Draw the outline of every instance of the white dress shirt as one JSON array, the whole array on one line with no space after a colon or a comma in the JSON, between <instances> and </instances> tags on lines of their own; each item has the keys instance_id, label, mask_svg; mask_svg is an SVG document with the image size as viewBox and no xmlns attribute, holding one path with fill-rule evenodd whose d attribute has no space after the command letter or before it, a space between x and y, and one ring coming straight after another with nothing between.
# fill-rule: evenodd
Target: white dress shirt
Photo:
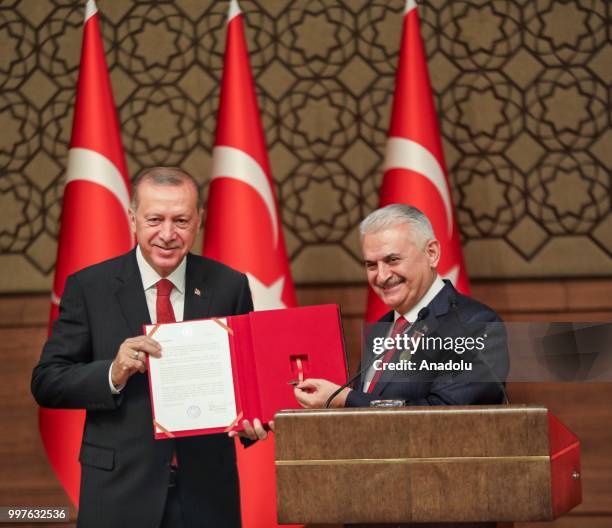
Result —
<instances>
[{"instance_id":1,"label":"white dress shirt","mask_svg":"<svg viewBox=\"0 0 612 528\"><path fill-rule=\"evenodd\" d=\"M157 295L156 284L163 278L155 270L145 259L139 245L136 250L136 258L142 281L149 313L152 324L156 324L156 303ZM181 262L173 272L169 274L166 278L171 281L174 286L170 294L170 298L176 321L179 322L183 320L184 311L186 263L186 257Z\"/></svg>"},{"instance_id":2,"label":"white dress shirt","mask_svg":"<svg viewBox=\"0 0 612 528\"><path fill-rule=\"evenodd\" d=\"M419 312L424 308L429 305L439 292L444 288L445 284L438 274L436 277L430 287L422 298L409 311L404 314L394 311L394 323L399 317L403 316L409 322L413 323L417 320ZM376 372L373 363L368 369L364 378L364 386L363 391L367 392L371 382ZM392 331L392 326L387 334L388 337Z\"/></svg>"},{"instance_id":3,"label":"white dress shirt","mask_svg":"<svg viewBox=\"0 0 612 528\"><path fill-rule=\"evenodd\" d=\"M156 324L157 311L156 306L157 294L156 285L162 278L152 266L146 260L138 244L136 251L136 259L143 285L148 310L150 318L152 324ZM185 287L186 275L186 258L185 256L176 269L165 278L171 281L174 286L170 294L170 298L176 321L179 322L183 320L184 312ZM113 386L111 374L112 368L112 363L109 372L109 385L113 394L119 394L124 386L118 387Z\"/></svg>"}]
</instances>

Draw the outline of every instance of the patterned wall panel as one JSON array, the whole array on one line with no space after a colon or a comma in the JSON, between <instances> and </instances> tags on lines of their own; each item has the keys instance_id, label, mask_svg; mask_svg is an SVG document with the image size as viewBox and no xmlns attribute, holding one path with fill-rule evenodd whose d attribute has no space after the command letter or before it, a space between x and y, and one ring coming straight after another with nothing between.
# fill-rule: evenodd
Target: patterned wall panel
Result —
<instances>
[{"instance_id":1,"label":"patterned wall panel","mask_svg":"<svg viewBox=\"0 0 612 528\"><path fill-rule=\"evenodd\" d=\"M612 153L611 99L612 89L612 4L606 0L427 0L419 8L446 155L469 272L472 277L600 276L612 274L612 217L610 213ZM403 0L242 0L248 43L294 277L299 282L362 282L357 229L360 219L377 205L383 154L391 104L402 19ZM81 40L82 3L71 0L3 0L0 4L0 260L0 291L48 290L52 277ZM222 69L227 2L199 0L99 0L103 33L131 176L153 164L181 165L195 174L206 193Z\"/></svg>"}]
</instances>

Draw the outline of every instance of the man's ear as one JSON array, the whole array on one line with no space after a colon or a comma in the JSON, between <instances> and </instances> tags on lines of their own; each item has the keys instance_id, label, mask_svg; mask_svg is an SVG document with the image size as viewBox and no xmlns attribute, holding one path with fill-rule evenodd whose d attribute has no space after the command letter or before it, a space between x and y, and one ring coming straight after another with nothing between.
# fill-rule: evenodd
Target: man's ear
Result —
<instances>
[{"instance_id":1,"label":"man's ear","mask_svg":"<svg viewBox=\"0 0 612 528\"><path fill-rule=\"evenodd\" d=\"M427 242L425 246L425 252L428 258L430 267L434 270L438 266L441 254L441 248L440 243L437 239L432 239Z\"/></svg>"},{"instance_id":2,"label":"man's ear","mask_svg":"<svg viewBox=\"0 0 612 528\"><path fill-rule=\"evenodd\" d=\"M204 207L199 208L198 217L199 224L198 229L204 228L206 216L206 211Z\"/></svg>"},{"instance_id":3,"label":"man's ear","mask_svg":"<svg viewBox=\"0 0 612 528\"><path fill-rule=\"evenodd\" d=\"M131 206L128 210L128 215L131 229L134 234L136 233L136 216L135 212Z\"/></svg>"}]
</instances>

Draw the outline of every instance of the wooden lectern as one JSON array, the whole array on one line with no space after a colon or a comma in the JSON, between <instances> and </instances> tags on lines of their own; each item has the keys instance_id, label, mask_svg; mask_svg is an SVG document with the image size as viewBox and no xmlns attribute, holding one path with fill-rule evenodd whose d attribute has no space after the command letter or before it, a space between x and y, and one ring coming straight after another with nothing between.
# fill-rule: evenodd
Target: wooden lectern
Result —
<instances>
[{"instance_id":1,"label":"wooden lectern","mask_svg":"<svg viewBox=\"0 0 612 528\"><path fill-rule=\"evenodd\" d=\"M501 406L369 408L283 411L276 415L276 461L278 517L280 523L375 523L511 521L547 521L562 515L581 502L579 440L545 408L537 406L509 405Z\"/></svg>"}]
</instances>

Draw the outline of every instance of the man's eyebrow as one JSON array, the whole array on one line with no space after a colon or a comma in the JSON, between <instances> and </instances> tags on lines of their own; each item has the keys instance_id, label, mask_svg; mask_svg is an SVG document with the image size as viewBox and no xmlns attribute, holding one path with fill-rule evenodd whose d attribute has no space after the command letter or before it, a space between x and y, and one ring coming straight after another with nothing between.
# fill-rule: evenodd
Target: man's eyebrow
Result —
<instances>
[{"instance_id":1,"label":"man's eyebrow","mask_svg":"<svg viewBox=\"0 0 612 528\"><path fill-rule=\"evenodd\" d=\"M399 253L392 253L385 255L381 260L380 258L381 261L386 262L394 258L401 258ZM369 260L365 259L364 261L364 265L366 265L366 266L375 264L377 261L373 260Z\"/></svg>"}]
</instances>

